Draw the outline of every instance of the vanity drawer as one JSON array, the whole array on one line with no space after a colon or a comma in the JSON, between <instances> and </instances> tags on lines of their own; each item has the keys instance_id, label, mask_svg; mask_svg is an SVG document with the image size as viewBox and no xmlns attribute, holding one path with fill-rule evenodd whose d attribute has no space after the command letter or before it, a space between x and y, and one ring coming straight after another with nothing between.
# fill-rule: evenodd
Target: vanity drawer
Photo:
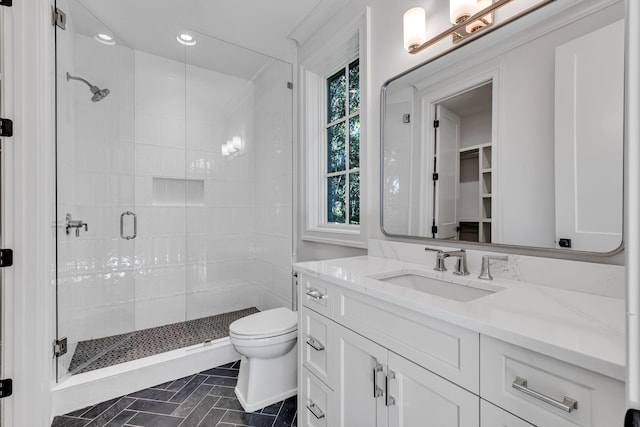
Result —
<instances>
[{"instance_id":1,"label":"vanity drawer","mask_svg":"<svg viewBox=\"0 0 640 427\"><path fill-rule=\"evenodd\" d=\"M480 427L534 427L533 425L483 400L481 400L480 409Z\"/></svg>"},{"instance_id":2,"label":"vanity drawer","mask_svg":"<svg viewBox=\"0 0 640 427\"><path fill-rule=\"evenodd\" d=\"M305 275L301 275L300 279L301 299L303 305L327 317L331 318L333 317L334 295L334 286L327 282Z\"/></svg>"},{"instance_id":3,"label":"vanity drawer","mask_svg":"<svg viewBox=\"0 0 640 427\"><path fill-rule=\"evenodd\" d=\"M334 425L331 418L332 414L333 400L333 392L307 369L303 367L301 372L302 376L300 395L299 400L298 421L298 425L302 427L331 427Z\"/></svg>"},{"instance_id":4,"label":"vanity drawer","mask_svg":"<svg viewBox=\"0 0 640 427\"><path fill-rule=\"evenodd\" d=\"M335 321L370 339L421 366L476 394L479 392L479 334L402 307L338 287Z\"/></svg>"},{"instance_id":5,"label":"vanity drawer","mask_svg":"<svg viewBox=\"0 0 640 427\"><path fill-rule=\"evenodd\" d=\"M481 336L481 351L480 355L481 371L480 389L481 397L536 425L543 426L571 426L596 427L622 425L625 405L624 384L619 381L559 360L555 359L485 336Z\"/></svg>"},{"instance_id":6,"label":"vanity drawer","mask_svg":"<svg viewBox=\"0 0 640 427\"><path fill-rule=\"evenodd\" d=\"M301 316L302 322L300 344L302 347L302 355L303 365L312 372L320 379L332 389L333 373L334 347L333 334L334 326L332 321L304 307L301 312Z\"/></svg>"}]
</instances>

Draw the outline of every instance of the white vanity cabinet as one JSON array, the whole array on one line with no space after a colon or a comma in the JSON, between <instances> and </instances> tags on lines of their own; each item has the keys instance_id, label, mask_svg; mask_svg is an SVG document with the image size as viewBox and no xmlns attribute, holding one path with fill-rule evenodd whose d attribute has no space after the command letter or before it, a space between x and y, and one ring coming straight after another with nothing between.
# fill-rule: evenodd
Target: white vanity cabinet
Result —
<instances>
[{"instance_id":1,"label":"white vanity cabinet","mask_svg":"<svg viewBox=\"0 0 640 427\"><path fill-rule=\"evenodd\" d=\"M533 427L533 425L483 400L481 400L480 408L481 420L481 427Z\"/></svg>"},{"instance_id":2,"label":"white vanity cabinet","mask_svg":"<svg viewBox=\"0 0 640 427\"><path fill-rule=\"evenodd\" d=\"M625 396L623 382L541 354L495 339L482 335L481 340L481 394L482 398L538 426L570 427L594 427L623 426Z\"/></svg>"},{"instance_id":3,"label":"white vanity cabinet","mask_svg":"<svg viewBox=\"0 0 640 427\"><path fill-rule=\"evenodd\" d=\"M301 366L299 402L299 423L306 427L547 427L605 427L622 425L624 413L624 384L620 381L563 361L476 332L349 288L300 274L300 311L299 346Z\"/></svg>"},{"instance_id":4,"label":"white vanity cabinet","mask_svg":"<svg viewBox=\"0 0 640 427\"><path fill-rule=\"evenodd\" d=\"M304 304L300 311L301 326L299 330L300 354L302 363L299 401L301 425L307 427L329 426L334 427L420 427L427 424L442 427L479 427L479 397L414 362L430 365L446 374L460 376L460 361L477 360L478 334L465 335L468 331L443 323L430 323L431 319L425 316L411 317L399 307L354 294L338 287L301 275L301 300ZM467 350L467 341L455 334L463 332L463 338L471 338L471 358L459 356L461 348ZM469 382L477 387L478 365L468 369L476 375L476 382ZM401 315L396 318L390 318L397 309ZM326 307L335 307L334 313ZM469 375L465 365L464 376ZM392 322L385 327L384 321Z\"/></svg>"}]
</instances>

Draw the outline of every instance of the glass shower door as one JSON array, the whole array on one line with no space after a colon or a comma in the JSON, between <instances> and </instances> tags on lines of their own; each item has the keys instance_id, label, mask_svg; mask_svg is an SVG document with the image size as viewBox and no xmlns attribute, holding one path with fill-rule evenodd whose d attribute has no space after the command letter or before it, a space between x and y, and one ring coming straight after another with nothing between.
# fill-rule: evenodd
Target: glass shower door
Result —
<instances>
[{"instance_id":1,"label":"glass shower door","mask_svg":"<svg viewBox=\"0 0 640 427\"><path fill-rule=\"evenodd\" d=\"M57 266L57 325L58 351L63 354L66 340L66 353L58 356L57 377L59 381L66 376L113 364L106 354L110 348L128 338L135 328L135 253L136 217L135 212L134 77L134 52L76 0L58 0L57 5L66 15L66 29L56 28L57 96L57 162L56 166Z\"/></svg>"}]
</instances>

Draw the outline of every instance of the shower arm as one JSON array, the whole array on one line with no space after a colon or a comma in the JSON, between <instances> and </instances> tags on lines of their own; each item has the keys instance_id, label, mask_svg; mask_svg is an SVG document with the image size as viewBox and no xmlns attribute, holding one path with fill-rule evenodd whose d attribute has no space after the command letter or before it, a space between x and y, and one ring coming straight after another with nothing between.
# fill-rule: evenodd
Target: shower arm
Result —
<instances>
[{"instance_id":1,"label":"shower arm","mask_svg":"<svg viewBox=\"0 0 640 427\"><path fill-rule=\"evenodd\" d=\"M89 82L83 78L70 75L67 71L66 75L67 81L72 80L76 80L81 81L88 85L92 91L93 93L95 87L96 90L100 90L95 86L93 85Z\"/></svg>"}]
</instances>

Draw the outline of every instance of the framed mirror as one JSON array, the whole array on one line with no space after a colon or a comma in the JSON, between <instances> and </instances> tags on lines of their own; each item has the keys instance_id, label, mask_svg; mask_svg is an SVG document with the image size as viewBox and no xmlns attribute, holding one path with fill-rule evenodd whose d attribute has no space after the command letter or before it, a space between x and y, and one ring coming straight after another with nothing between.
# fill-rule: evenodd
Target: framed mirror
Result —
<instances>
[{"instance_id":1,"label":"framed mirror","mask_svg":"<svg viewBox=\"0 0 640 427\"><path fill-rule=\"evenodd\" d=\"M624 14L624 1L582 0L550 3L529 14L389 80L382 89L381 200L381 223L383 232L388 236L418 238L602 253L614 252L621 246L623 223Z\"/></svg>"}]
</instances>

